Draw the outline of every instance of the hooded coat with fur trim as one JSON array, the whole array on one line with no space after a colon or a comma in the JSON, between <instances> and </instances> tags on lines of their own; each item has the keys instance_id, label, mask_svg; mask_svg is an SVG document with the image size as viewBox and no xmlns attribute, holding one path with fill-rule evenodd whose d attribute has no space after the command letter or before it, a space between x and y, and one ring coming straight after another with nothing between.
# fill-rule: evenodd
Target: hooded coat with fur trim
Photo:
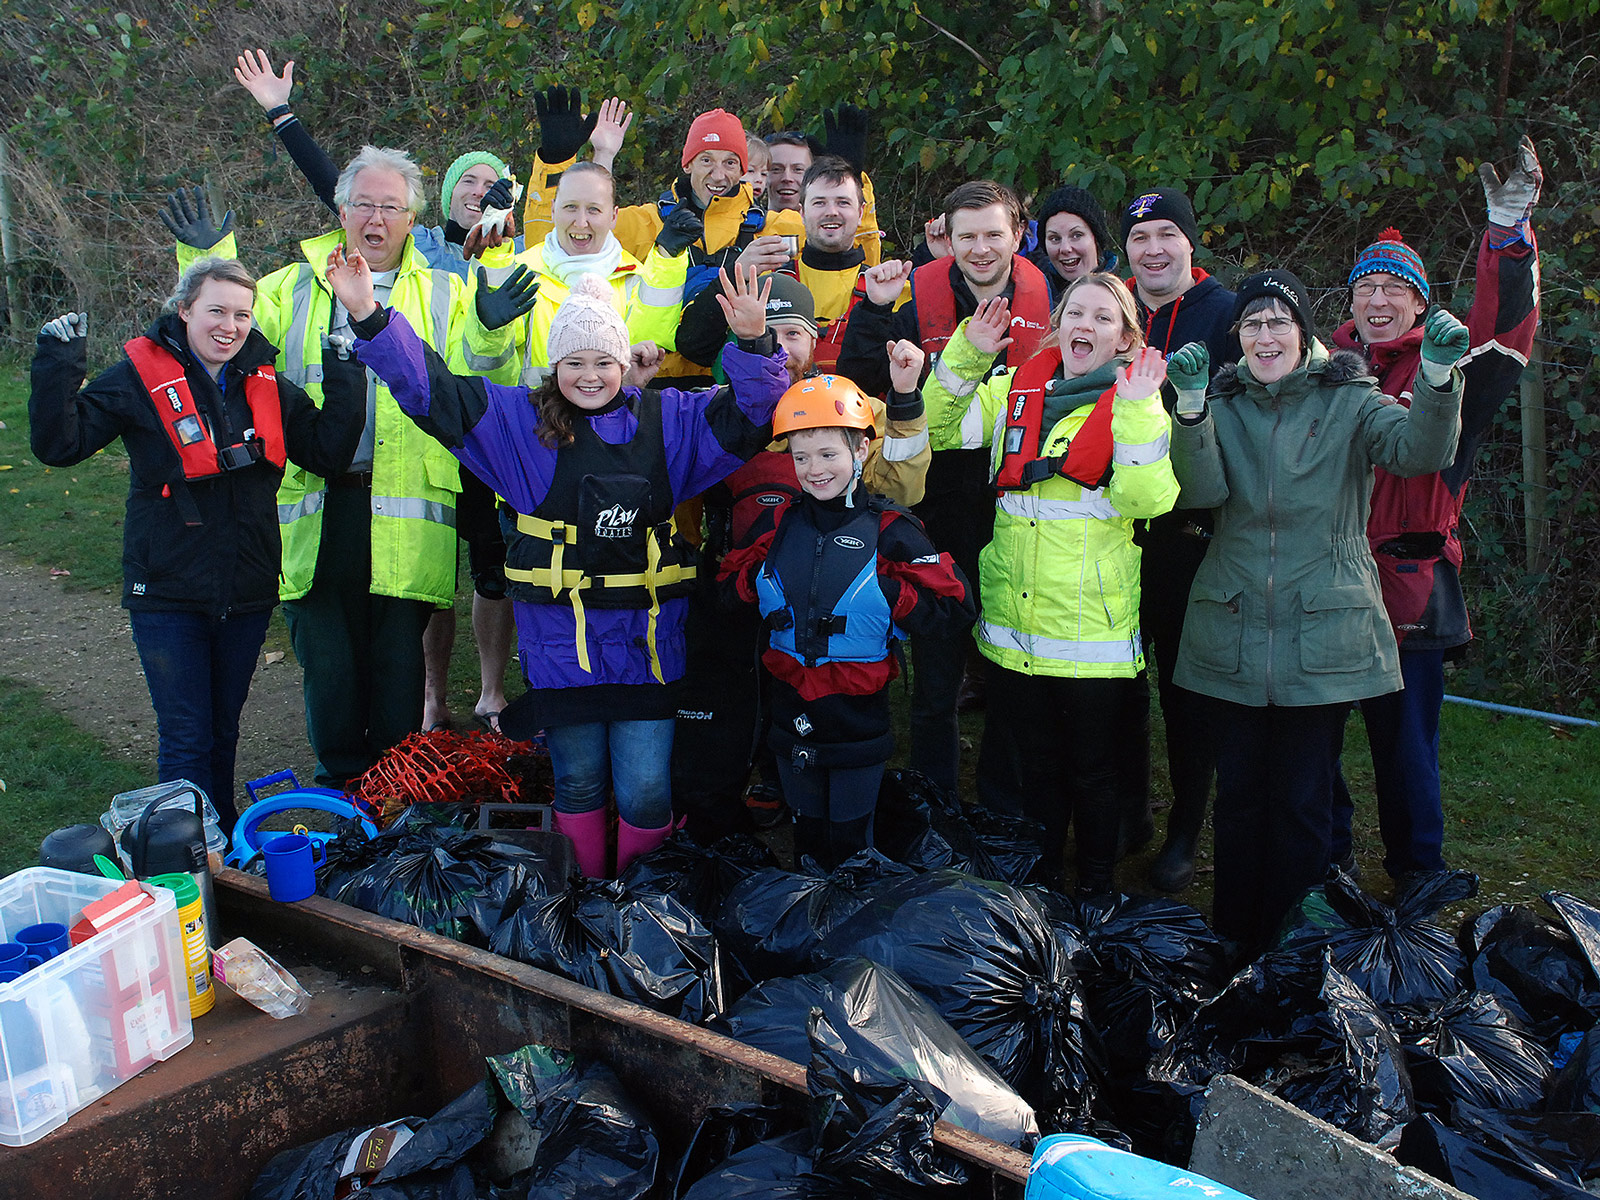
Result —
<instances>
[{"instance_id":1,"label":"hooded coat with fur trim","mask_svg":"<svg viewBox=\"0 0 1600 1200\"><path fill-rule=\"evenodd\" d=\"M1404 477L1435 471L1452 461L1459 435L1462 376L1457 369L1444 389L1433 389L1419 376L1409 410L1386 400L1360 356L1313 343L1306 362L1281 381L1262 385L1240 364L1225 367L1213 382L1205 414L1193 423L1175 419L1172 455L1183 507L1213 509L1216 531L1191 589L1175 676L1180 687L1247 706L1331 704L1385 694L1402 687L1395 636L1386 615L1366 529L1375 466Z\"/></svg>"}]
</instances>

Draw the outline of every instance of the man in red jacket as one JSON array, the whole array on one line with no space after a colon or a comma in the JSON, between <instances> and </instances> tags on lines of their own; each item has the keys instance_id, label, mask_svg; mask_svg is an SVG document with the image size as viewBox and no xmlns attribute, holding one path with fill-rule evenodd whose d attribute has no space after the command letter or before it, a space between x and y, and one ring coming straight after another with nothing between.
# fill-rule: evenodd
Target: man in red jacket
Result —
<instances>
[{"instance_id":1,"label":"man in red jacket","mask_svg":"<svg viewBox=\"0 0 1600 1200\"><path fill-rule=\"evenodd\" d=\"M1459 574L1463 554L1458 529L1465 491L1481 441L1496 412L1514 392L1531 351L1538 319L1539 278L1537 246L1529 221L1539 195L1543 174L1532 142L1524 135L1518 148L1518 165L1503 182L1491 163L1478 168L1488 207L1488 224L1479 246L1474 300L1467 318L1472 347L1459 364L1466 378L1459 446L1454 463L1439 473L1406 479L1377 470L1367 531L1387 608L1400 648L1404 690L1360 704L1371 745L1386 872L1403 883L1418 875L1445 869L1438 750L1445 660L1459 658L1472 636ZM1422 320L1432 297L1421 258L1390 228L1358 255L1350 276L1352 318L1332 335L1336 345L1364 353L1385 394L1408 407L1420 359ZM1350 859L1350 802L1338 788L1333 853L1335 861Z\"/></svg>"}]
</instances>

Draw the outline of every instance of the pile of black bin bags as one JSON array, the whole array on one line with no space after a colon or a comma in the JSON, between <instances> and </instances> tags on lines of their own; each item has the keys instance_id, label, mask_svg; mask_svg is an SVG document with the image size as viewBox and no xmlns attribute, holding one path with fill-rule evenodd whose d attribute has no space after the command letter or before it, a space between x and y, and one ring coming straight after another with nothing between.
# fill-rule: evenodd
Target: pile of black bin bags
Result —
<instances>
[{"instance_id":1,"label":"pile of black bin bags","mask_svg":"<svg viewBox=\"0 0 1600 1200\"><path fill-rule=\"evenodd\" d=\"M819 1196L866 1185L838 1180L837 1153L857 1135L896 1146L874 1187L892 1194L956 1194L958 1170L924 1146L912 1154L907 1132L930 1114L1025 1150L1043 1133L1077 1131L1178 1164L1186 1163L1208 1082L1220 1071L1241 1077L1471 1193L1508 1199L1578 1197L1600 1169L1600 910L1561 892L1544 897L1553 917L1518 904L1489 908L1452 935L1434 917L1476 894L1477 878L1459 871L1427 878L1390 908L1337 872L1292 912L1275 949L1237 971L1198 910L1170 900L1134 897L1082 904L1042 885L1037 826L947 805L913 772L887 774L878 820L878 846L832 872L782 870L762 843L739 834L705 847L680 835L612 882L577 878L563 838L538 842L465 831L471 812L419 806L370 843L354 830L332 843L318 882L321 894L495 951L810 1065L813 1077L855 1084L829 1132L778 1128L770 1114L742 1110L709 1120L675 1179L678 1195Z\"/></svg>"}]
</instances>

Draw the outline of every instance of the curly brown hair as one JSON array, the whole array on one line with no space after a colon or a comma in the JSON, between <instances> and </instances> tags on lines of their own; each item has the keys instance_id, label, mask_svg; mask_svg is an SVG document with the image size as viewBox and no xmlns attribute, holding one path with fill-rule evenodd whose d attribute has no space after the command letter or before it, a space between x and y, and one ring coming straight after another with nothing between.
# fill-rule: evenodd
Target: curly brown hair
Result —
<instances>
[{"instance_id":1,"label":"curly brown hair","mask_svg":"<svg viewBox=\"0 0 1600 1200\"><path fill-rule=\"evenodd\" d=\"M538 415L537 436L544 445L554 448L570 444L574 441L572 425L576 408L560 392L553 369L540 385L529 392L528 401L535 406Z\"/></svg>"}]
</instances>

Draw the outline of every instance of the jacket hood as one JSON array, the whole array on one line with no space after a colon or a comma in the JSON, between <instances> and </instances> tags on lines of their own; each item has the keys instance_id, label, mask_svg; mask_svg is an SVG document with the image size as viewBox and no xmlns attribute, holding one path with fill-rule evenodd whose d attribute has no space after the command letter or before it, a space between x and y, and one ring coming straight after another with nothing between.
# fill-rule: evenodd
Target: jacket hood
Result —
<instances>
[{"instance_id":1,"label":"jacket hood","mask_svg":"<svg viewBox=\"0 0 1600 1200\"><path fill-rule=\"evenodd\" d=\"M336 246L345 245L345 232L341 229L337 229L302 241L300 247L303 255L312 268L317 279L324 288L328 288L326 276L328 256ZM431 269L418 250L414 235L408 235L397 270L401 276L420 270L425 271Z\"/></svg>"},{"instance_id":2,"label":"jacket hood","mask_svg":"<svg viewBox=\"0 0 1600 1200\"><path fill-rule=\"evenodd\" d=\"M1337 349L1330 353L1320 341L1313 340L1309 361L1286 378L1302 372L1326 386L1338 386L1364 377L1376 382L1365 359L1353 350ZM1252 378L1241 374L1241 362L1227 363L1219 370L1211 386L1212 393L1219 396L1232 396L1243 393L1249 383L1263 386Z\"/></svg>"},{"instance_id":3,"label":"jacket hood","mask_svg":"<svg viewBox=\"0 0 1600 1200\"><path fill-rule=\"evenodd\" d=\"M193 366L202 373L206 373L205 368L194 357L188 344L186 324L177 312L160 314L143 335L171 352L185 367ZM252 328L237 352L228 365L246 373L275 362L277 350L258 328Z\"/></svg>"}]
</instances>

